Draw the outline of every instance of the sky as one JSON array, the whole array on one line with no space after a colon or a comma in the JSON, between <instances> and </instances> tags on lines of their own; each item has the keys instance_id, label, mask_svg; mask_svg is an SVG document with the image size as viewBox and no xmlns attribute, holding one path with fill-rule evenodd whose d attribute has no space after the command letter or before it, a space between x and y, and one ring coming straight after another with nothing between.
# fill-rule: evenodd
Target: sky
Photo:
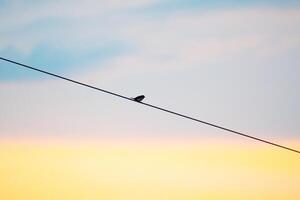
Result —
<instances>
[{"instance_id":1,"label":"sky","mask_svg":"<svg viewBox=\"0 0 300 200\"><path fill-rule=\"evenodd\" d=\"M299 72L300 24L299 1L196 1L192 0L186 1L133 0L127 1L86 1L83 5L81 1L33 1L0 1L0 56L11 59L131 97L141 94L146 96L145 102L160 106L214 123L270 139L284 139L299 138L300 123L299 92L300 81L298 77ZM4 137L45 137L58 135L62 137L111 137L128 136L135 134L148 137L154 134L159 137L228 137L219 131L162 113L128 102L83 88L0 61L0 92L1 106L0 135Z\"/></svg>"},{"instance_id":2,"label":"sky","mask_svg":"<svg viewBox=\"0 0 300 200\"><path fill-rule=\"evenodd\" d=\"M0 186L2 190L0 194L1 199L19 200L24 199L38 200L43 199L52 199L56 200L71 199L79 200L84 199L92 200L97 199L125 200L154 199L194 200L203 199L216 200L223 199L234 200L253 199L298 200L300 196L299 188L300 178L299 170L300 162L299 155L284 151L276 151L265 146L239 144L238 147L229 143L225 146L223 142L215 144L223 147L218 149L208 141L202 143L198 141L183 143L139 142L120 143L113 141L99 143L88 143L76 145L67 142L58 144L48 143L38 144L34 142L13 144L1 142L0 149L1 166L0 171Z\"/></svg>"},{"instance_id":3,"label":"sky","mask_svg":"<svg viewBox=\"0 0 300 200\"><path fill-rule=\"evenodd\" d=\"M129 97L145 94L145 102L254 136L300 150L300 78L300 1L254 0L250 1L226 0L222 1L184 0L51 0L0 0L0 56L73 79ZM5 62L0 59L0 199L20 200L25 199L37 200L44 199L58 200L63 199L172 199L176 200L211 199L300 199L300 164L298 154L277 148L149 108L142 105L82 87Z\"/></svg>"}]
</instances>

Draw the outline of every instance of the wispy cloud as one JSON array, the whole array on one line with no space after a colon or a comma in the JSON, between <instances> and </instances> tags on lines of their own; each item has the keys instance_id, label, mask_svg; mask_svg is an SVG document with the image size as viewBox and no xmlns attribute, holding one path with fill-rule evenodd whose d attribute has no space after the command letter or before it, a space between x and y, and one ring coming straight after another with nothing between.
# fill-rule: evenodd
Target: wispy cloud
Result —
<instances>
[{"instance_id":1,"label":"wispy cloud","mask_svg":"<svg viewBox=\"0 0 300 200\"><path fill-rule=\"evenodd\" d=\"M300 33L300 13L298 7L262 6L239 6L234 8L202 9L176 9L171 12L165 11L158 13L155 7L162 1L146 0L144 1L80 1L59 1L29 3L20 1L15 1L5 4L0 13L1 28L0 33L0 51L2 55L55 72L68 75L90 83L128 95L144 92L151 97L151 102L166 105L197 116L201 109L201 115L207 119L217 122L215 115L227 120L221 122L227 124L235 124L260 132L277 132L283 136L285 130L291 135L296 135L299 125L295 122L299 114L295 106L300 99L298 91L299 80L296 75L299 71ZM83 102L87 101L80 98L76 99L77 92L51 81L34 80L30 82L13 82L25 77L30 80L36 76L26 72L19 74L17 69L0 62L1 99L19 99L32 91L30 101L31 108L36 111L28 120L38 120L41 113L37 106L47 107L45 114L45 122L55 115L54 110L65 110L65 103L78 110L78 115L60 113L61 120L69 122L79 120L73 116L86 116L91 114L91 121L107 118L92 111L86 111L87 107ZM4 100L2 112L7 113L4 128L7 132L15 120L21 120L22 115L10 114L10 100ZM123 122L121 118L115 120L123 123L125 130L153 130L146 122L140 119L140 129L135 128L135 122L127 118ZM99 127L96 123L92 125L88 122L82 124L77 121L76 126L69 130L81 132L85 130L95 133ZM170 132L189 130L191 132L197 132L199 128L191 128L188 124L174 126ZM151 114L148 118L156 118L158 132L169 128ZM104 130L110 130L114 118L101 125ZM45 99L63 99L59 105L42 100ZM98 99L89 101L90 109L98 106ZM55 97L47 91L56 91L58 87L62 96ZM134 113L131 106L121 111L125 113ZM100 108L105 113L110 113L110 108ZM19 111L27 102L19 102ZM113 111L112 116L117 117L119 112ZM46 84L41 88L35 87L41 83ZM58 119L56 126L63 128ZM280 117L273 112L279 109ZM111 98L104 101L109 105ZM18 131L16 126L11 132ZM10 79L11 83L2 82ZM213 105L214 111L208 105ZM49 89L44 92L44 87Z\"/></svg>"},{"instance_id":2,"label":"wispy cloud","mask_svg":"<svg viewBox=\"0 0 300 200\"><path fill-rule=\"evenodd\" d=\"M118 44L127 46L129 52L134 50L134 57L138 59L145 56L160 62L171 61L170 64L179 63L191 65L212 62L235 55L249 51L255 51L257 55L263 55L286 52L299 46L299 29L300 17L298 9L245 9L186 13L182 12L170 14L162 18L154 16L150 18L141 14L121 12L120 13L110 12L101 4L89 2L88 6L80 6L85 12L77 12L75 8L73 12L56 11L51 5L36 8L40 13L27 18L28 22L24 22L26 18L20 17L24 20L21 26L19 19L12 23L14 17L8 16L2 18L4 22L2 34L2 52L11 48L29 55L42 45L50 48L61 49L84 59L86 52L91 53L104 48ZM5 27L5 23L12 27L12 29ZM34 9L28 13L35 13Z\"/></svg>"}]
</instances>

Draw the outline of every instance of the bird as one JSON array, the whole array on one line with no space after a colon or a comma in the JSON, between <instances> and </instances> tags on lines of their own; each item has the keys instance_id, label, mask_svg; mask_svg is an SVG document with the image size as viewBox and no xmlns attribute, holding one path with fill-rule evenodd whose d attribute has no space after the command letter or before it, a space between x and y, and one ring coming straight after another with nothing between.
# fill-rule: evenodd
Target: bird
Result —
<instances>
[{"instance_id":1,"label":"bird","mask_svg":"<svg viewBox=\"0 0 300 200\"><path fill-rule=\"evenodd\" d=\"M141 95L137 96L131 99L137 102L142 102L145 97L144 95Z\"/></svg>"}]
</instances>

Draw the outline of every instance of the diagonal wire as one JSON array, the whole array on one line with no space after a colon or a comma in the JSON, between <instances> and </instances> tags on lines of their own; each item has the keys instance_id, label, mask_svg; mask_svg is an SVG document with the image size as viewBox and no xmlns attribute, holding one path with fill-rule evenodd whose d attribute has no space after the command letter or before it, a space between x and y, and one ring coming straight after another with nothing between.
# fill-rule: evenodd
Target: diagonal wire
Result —
<instances>
[{"instance_id":1,"label":"diagonal wire","mask_svg":"<svg viewBox=\"0 0 300 200\"><path fill-rule=\"evenodd\" d=\"M106 90L90 85L71 79L52 73L43 70L27 65L8 59L1 57L0 58L1 60L21 66L25 68L40 72L54 77L80 85L86 87L93 89L121 98L141 104L148 107L172 114L194 121L223 130L229 132L258 141L271 145L300 154L300 151L292 148L275 143L267 140L256 137L237 131L227 128L211 123L201 120L182 114L163 108L157 106L142 102L138 102L133 99L113 92Z\"/></svg>"}]
</instances>

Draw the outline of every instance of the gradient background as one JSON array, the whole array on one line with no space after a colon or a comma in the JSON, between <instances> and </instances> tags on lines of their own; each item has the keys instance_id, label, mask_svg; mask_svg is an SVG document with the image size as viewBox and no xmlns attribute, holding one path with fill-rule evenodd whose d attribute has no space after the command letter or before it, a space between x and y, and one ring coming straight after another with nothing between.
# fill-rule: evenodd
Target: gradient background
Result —
<instances>
[{"instance_id":1,"label":"gradient background","mask_svg":"<svg viewBox=\"0 0 300 200\"><path fill-rule=\"evenodd\" d=\"M262 138L300 149L300 78L300 1L282 1L270 0L256 1L134 0L123 1L69 0L38 1L32 0L0 0L0 56L24 63L128 96L146 95L145 102L163 107ZM205 126L110 96L80 87L0 61L0 199L195 199L300 199L300 160L299 155Z\"/></svg>"}]
</instances>

